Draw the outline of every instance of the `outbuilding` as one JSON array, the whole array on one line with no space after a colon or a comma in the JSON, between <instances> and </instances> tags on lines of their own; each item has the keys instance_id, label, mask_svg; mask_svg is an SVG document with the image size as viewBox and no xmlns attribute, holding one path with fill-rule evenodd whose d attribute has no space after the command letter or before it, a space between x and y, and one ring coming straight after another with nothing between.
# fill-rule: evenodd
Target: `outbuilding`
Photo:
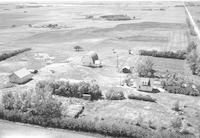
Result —
<instances>
[{"instance_id":1,"label":"outbuilding","mask_svg":"<svg viewBox=\"0 0 200 138\"><path fill-rule=\"evenodd\" d=\"M22 84L23 84L31 80L32 80L32 74L25 68L23 68L19 70L14 72L9 76L9 80L11 83Z\"/></svg>"},{"instance_id":2,"label":"outbuilding","mask_svg":"<svg viewBox=\"0 0 200 138\"><path fill-rule=\"evenodd\" d=\"M130 70L132 70L130 66L124 66L123 68L122 66L121 72L126 73L132 73L132 71Z\"/></svg>"},{"instance_id":3,"label":"outbuilding","mask_svg":"<svg viewBox=\"0 0 200 138\"><path fill-rule=\"evenodd\" d=\"M153 90L153 89L150 78L140 78L139 80L138 78L137 86L137 90L147 92L152 92Z\"/></svg>"}]
</instances>

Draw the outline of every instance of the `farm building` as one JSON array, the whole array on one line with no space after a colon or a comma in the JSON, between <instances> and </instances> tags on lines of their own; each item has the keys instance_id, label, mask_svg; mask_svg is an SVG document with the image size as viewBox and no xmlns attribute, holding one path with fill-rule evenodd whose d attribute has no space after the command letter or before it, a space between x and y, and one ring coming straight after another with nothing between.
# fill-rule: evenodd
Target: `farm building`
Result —
<instances>
[{"instance_id":1,"label":"farm building","mask_svg":"<svg viewBox=\"0 0 200 138\"><path fill-rule=\"evenodd\" d=\"M95 65L95 62L98 63L100 62L98 56L96 52L92 51L88 52L85 56L83 56L81 60L83 65L86 66L91 66Z\"/></svg>"},{"instance_id":2,"label":"farm building","mask_svg":"<svg viewBox=\"0 0 200 138\"><path fill-rule=\"evenodd\" d=\"M129 66L125 66L121 68L121 72L126 73L131 73L132 71L131 72L132 68Z\"/></svg>"},{"instance_id":3,"label":"farm building","mask_svg":"<svg viewBox=\"0 0 200 138\"><path fill-rule=\"evenodd\" d=\"M153 90L151 82L152 81L148 78L140 78L137 83L137 90L142 91L148 92L152 92Z\"/></svg>"},{"instance_id":4,"label":"farm building","mask_svg":"<svg viewBox=\"0 0 200 138\"><path fill-rule=\"evenodd\" d=\"M32 78L32 74L25 68L23 68L19 70L12 73L9 77L9 81L12 83L23 84L31 80Z\"/></svg>"}]
</instances>

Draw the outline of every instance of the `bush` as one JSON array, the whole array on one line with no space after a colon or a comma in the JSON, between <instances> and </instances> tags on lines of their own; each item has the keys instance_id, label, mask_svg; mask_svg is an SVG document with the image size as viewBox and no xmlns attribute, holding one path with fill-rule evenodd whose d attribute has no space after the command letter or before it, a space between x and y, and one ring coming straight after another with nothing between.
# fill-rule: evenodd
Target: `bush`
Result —
<instances>
[{"instance_id":1,"label":"bush","mask_svg":"<svg viewBox=\"0 0 200 138\"><path fill-rule=\"evenodd\" d=\"M140 55L149 56L158 57L167 58L182 59L182 60L186 59L186 52L184 51L179 50L175 52L171 51L164 51L150 50L152 51L144 50L140 50L139 53Z\"/></svg>"},{"instance_id":2,"label":"bush","mask_svg":"<svg viewBox=\"0 0 200 138\"><path fill-rule=\"evenodd\" d=\"M152 59L148 58L143 59L139 60L139 61L136 66L136 72L138 73L139 77L153 77L155 72L155 70L153 68L154 63L153 63Z\"/></svg>"},{"instance_id":3,"label":"bush","mask_svg":"<svg viewBox=\"0 0 200 138\"><path fill-rule=\"evenodd\" d=\"M192 82L188 81L183 78L183 76L178 76L177 74L173 74L168 77L170 78L166 78L165 80L163 80L162 84L163 88L169 92L170 93L181 94L193 96L200 96L200 87Z\"/></svg>"},{"instance_id":4,"label":"bush","mask_svg":"<svg viewBox=\"0 0 200 138\"><path fill-rule=\"evenodd\" d=\"M196 49L193 50L189 53L187 57L187 61L191 70L193 75L197 75L200 76L200 58Z\"/></svg>"},{"instance_id":5,"label":"bush","mask_svg":"<svg viewBox=\"0 0 200 138\"><path fill-rule=\"evenodd\" d=\"M123 91L121 91L112 89L110 90L106 93L106 99L111 100L121 100L125 99Z\"/></svg>"},{"instance_id":6,"label":"bush","mask_svg":"<svg viewBox=\"0 0 200 138\"><path fill-rule=\"evenodd\" d=\"M171 124L172 128L173 128L177 131L179 131L182 126L182 119L179 117L175 118L171 121Z\"/></svg>"},{"instance_id":7,"label":"bush","mask_svg":"<svg viewBox=\"0 0 200 138\"><path fill-rule=\"evenodd\" d=\"M131 94L127 96L129 97L127 98L132 99L140 100L152 102L156 102L156 99L155 99L148 95L140 95L142 94L138 95Z\"/></svg>"},{"instance_id":8,"label":"bush","mask_svg":"<svg viewBox=\"0 0 200 138\"><path fill-rule=\"evenodd\" d=\"M7 92L9 93L4 94L2 98L2 103L4 108L10 110L14 110L14 106L15 100L14 96L12 92Z\"/></svg>"},{"instance_id":9,"label":"bush","mask_svg":"<svg viewBox=\"0 0 200 138\"><path fill-rule=\"evenodd\" d=\"M67 97L71 97L82 98L83 94L87 94L91 95L91 100L97 100L101 98L102 97L102 93L99 86L95 83L94 82L90 83L85 82L75 83L73 84L68 82L60 81L54 82L56 81L39 81L36 86L39 88L37 89L41 89L41 87L43 87L45 88L53 94Z\"/></svg>"},{"instance_id":10,"label":"bush","mask_svg":"<svg viewBox=\"0 0 200 138\"><path fill-rule=\"evenodd\" d=\"M178 112L181 111L179 103L179 101L177 101L174 103L174 107L172 108L173 110Z\"/></svg>"},{"instance_id":11,"label":"bush","mask_svg":"<svg viewBox=\"0 0 200 138\"><path fill-rule=\"evenodd\" d=\"M190 27L190 35L194 36L198 36L197 35L193 27Z\"/></svg>"},{"instance_id":12,"label":"bush","mask_svg":"<svg viewBox=\"0 0 200 138\"><path fill-rule=\"evenodd\" d=\"M188 54L189 53L192 52L192 51L197 49L197 44L193 41L191 41L188 46L187 49Z\"/></svg>"},{"instance_id":13,"label":"bush","mask_svg":"<svg viewBox=\"0 0 200 138\"><path fill-rule=\"evenodd\" d=\"M25 112L29 110L30 107L31 109L31 93L29 92L23 92L17 93L9 92L4 95L3 96L3 102L2 100L4 108L10 110L18 110L22 112Z\"/></svg>"}]
</instances>

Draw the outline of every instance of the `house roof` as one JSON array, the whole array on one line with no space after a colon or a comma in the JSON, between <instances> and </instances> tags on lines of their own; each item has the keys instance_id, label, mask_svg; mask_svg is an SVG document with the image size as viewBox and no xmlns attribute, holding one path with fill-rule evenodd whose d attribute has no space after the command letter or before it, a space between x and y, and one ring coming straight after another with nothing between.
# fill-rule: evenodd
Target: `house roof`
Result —
<instances>
[{"instance_id":1,"label":"house roof","mask_svg":"<svg viewBox=\"0 0 200 138\"><path fill-rule=\"evenodd\" d=\"M140 85L148 86L149 82L150 84L150 79L148 78L140 78Z\"/></svg>"},{"instance_id":2,"label":"house roof","mask_svg":"<svg viewBox=\"0 0 200 138\"><path fill-rule=\"evenodd\" d=\"M23 68L19 70L14 72L13 74L17 75L19 78L22 78L28 75L30 75L30 72L25 68Z\"/></svg>"},{"instance_id":3,"label":"house roof","mask_svg":"<svg viewBox=\"0 0 200 138\"><path fill-rule=\"evenodd\" d=\"M123 67L122 68L122 69L126 69L130 70L131 68L131 67L127 65Z\"/></svg>"}]
</instances>

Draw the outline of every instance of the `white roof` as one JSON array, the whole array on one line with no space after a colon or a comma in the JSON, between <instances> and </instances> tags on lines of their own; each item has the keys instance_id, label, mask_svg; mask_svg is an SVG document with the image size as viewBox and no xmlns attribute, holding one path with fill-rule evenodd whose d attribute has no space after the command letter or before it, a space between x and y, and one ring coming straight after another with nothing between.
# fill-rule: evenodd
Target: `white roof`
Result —
<instances>
[{"instance_id":1,"label":"white roof","mask_svg":"<svg viewBox=\"0 0 200 138\"><path fill-rule=\"evenodd\" d=\"M28 75L30 75L30 72L25 68L23 68L19 70L14 72L14 74L18 76L20 78L22 78Z\"/></svg>"},{"instance_id":2,"label":"white roof","mask_svg":"<svg viewBox=\"0 0 200 138\"><path fill-rule=\"evenodd\" d=\"M125 69L131 69L131 67L127 65L123 67L123 69L127 68Z\"/></svg>"},{"instance_id":3,"label":"white roof","mask_svg":"<svg viewBox=\"0 0 200 138\"><path fill-rule=\"evenodd\" d=\"M99 60L95 60L95 64L101 64L101 61Z\"/></svg>"}]
</instances>

